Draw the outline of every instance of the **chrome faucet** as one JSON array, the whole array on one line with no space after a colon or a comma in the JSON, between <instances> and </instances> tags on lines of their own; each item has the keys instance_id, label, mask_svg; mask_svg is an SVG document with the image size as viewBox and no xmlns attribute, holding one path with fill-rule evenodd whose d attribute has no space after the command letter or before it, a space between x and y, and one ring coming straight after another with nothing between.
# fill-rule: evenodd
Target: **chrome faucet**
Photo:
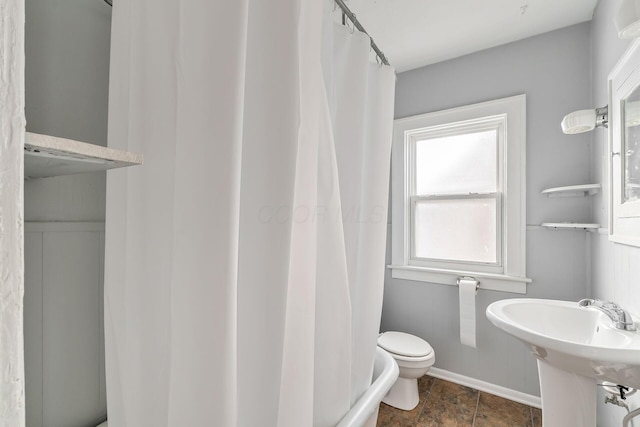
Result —
<instances>
[{"instance_id":1,"label":"chrome faucet","mask_svg":"<svg viewBox=\"0 0 640 427\"><path fill-rule=\"evenodd\" d=\"M615 326L615 328L627 331L635 331L636 327L631 315L619 306L613 302L604 301L595 299L582 299L577 303L582 307L592 307L598 309L607 315L611 319Z\"/></svg>"}]
</instances>

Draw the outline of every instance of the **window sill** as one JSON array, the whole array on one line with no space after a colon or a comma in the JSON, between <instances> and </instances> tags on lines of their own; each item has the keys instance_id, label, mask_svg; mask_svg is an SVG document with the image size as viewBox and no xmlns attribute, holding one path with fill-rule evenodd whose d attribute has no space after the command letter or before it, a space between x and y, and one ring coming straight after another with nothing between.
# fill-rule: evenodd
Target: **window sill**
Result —
<instances>
[{"instance_id":1,"label":"window sill","mask_svg":"<svg viewBox=\"0 0 640 427\"><path fill-rule=\"evenodd\" d=\"M527 283L532 283L530 278L505 275L441 269L410 266L401 266L391 265L387 267L391 269L393 278L400 279L418 281L448 285L456 285L459 277L464 276L473 277L478 280L480 289L523 294L527 294Z\"/></svg>"}]
</instances>

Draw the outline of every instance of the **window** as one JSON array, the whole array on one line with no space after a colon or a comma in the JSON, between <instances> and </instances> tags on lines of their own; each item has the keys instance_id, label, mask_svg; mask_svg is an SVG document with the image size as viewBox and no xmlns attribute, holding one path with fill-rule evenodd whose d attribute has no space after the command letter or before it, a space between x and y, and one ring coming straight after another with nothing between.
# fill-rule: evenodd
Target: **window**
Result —
<instances>
[{"instance_id":1,"label":"window","mask_svg":"<svg viewBox=\"0 0 640 427\"><path fill-rule=\"evenodd\" d=\"M525 95L396 120L394 127L394 138L392 176L393 277L454 285L459 277L472 276L479 280L483 288L522 293L526 293L525 255Z\"/></svg>"}]
</instances>

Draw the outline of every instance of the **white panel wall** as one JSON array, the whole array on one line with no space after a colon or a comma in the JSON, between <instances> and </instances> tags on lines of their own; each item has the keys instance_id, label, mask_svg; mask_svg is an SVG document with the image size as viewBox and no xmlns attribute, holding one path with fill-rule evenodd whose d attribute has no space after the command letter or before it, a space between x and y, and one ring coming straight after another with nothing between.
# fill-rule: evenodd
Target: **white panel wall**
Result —
<instances>
[{"instance_id":1,"label":"white panel wall","mask_svg":"<svg viewBox=\"0 0 640 427\"><path fill-rule=\"evenodd\" d=\"M27 427L93 427L106 418L106 400L104 390L104 346L102 316L104 223L27 223L25 237L25 347L27 418Z\"/></svg>"},{"instance_id":2,"label":"white panel wall","mask_svg":"<svg viewBox=\"0 0 640 427\"><path fill-rule=\"evenodd\" d=\"M28 403L28 408L26 416L28 426L35 427L43 427L43 286L43 268L42 263L43 253L43 233L26 231L25 236L25 291L24 300L25 304L24 313L25 351L26 391L26 399Z\"/></svg>"},{"instance_id":3,"label":"white panel wall","mask_svg":"<svg viewBox=\"0 0 640 427\"><path fill-rule=\"evenodd\" d=\"M556 231L543 229L537 226L543 222L570 221L587 221L591 219L591 200L587 198L546 198L539 193L543 188L588 183L591 179L590 135L567 136L561 133L560 123L565 113L590 106L590 23L584 23L456 59L399 74L396 93L396 117L403 117L525 93L527 98L527 224L533 225L527 229L527 275L533 279L526 296L576 301L590 294L588 254L589 246L588 234L583 231ZM529 394L540 395L535 360L521 344L489 323L484 314L487 306L494 301L523 295L481 290L477 298L477 350L459 344L459 313L456 287L392 279L386 274L382 330L397 330L411 332L429 341L436 352L436 367Z\"/></svg>"},{"instance_id":4,"label":"white panel wall","mask_svg":"<svg viewBox=\"0 0 640 427\"><path fill-rule=\"evenodd\" d=\"M593 283L593 294L595 298L614 301L632 313L635 320L640 320L640 248L617 244L608 241L606 229L597 235L593 236L592 245L593 267L592 277ZM627 414L624 408L604 403L605 394L602 390L598 390L598 404L597 408L598 426L615 426L622 425L622 419ZM636 395L630 397L627 401L631 409L640 408L640 395ZM640 420L636 419L634 426L640 425Z\"/></svg>"}]
</instances>

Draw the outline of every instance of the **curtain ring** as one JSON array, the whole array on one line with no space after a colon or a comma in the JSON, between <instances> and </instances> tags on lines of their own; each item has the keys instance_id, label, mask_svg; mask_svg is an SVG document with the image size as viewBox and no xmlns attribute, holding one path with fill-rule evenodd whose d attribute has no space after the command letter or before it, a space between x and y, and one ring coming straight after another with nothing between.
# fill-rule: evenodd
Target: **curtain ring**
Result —
<instances>
[{"instance_id":1,"label":"curtain ring","mask_svg":"<svg viewBox=\"0 0 640 427\"><path fill-rule=\"evenodd\" d=\"M372 45L370 43L370 53L374 53L375 59L377 63L379 58L376 52L374 50Z\"/></svg>"},{"instance_id":2,"label":"curtain ring","mask_svg":"<svg viewBox=\"0 0 640 427\"><path fill-rule=\"evenodd\" d=\"M354 34L355 30L355 24L350 18L351 22L351 29L350 33L353 34ZM355 14L354 17L355 19Z\"/></svg>"}]
</instances>

